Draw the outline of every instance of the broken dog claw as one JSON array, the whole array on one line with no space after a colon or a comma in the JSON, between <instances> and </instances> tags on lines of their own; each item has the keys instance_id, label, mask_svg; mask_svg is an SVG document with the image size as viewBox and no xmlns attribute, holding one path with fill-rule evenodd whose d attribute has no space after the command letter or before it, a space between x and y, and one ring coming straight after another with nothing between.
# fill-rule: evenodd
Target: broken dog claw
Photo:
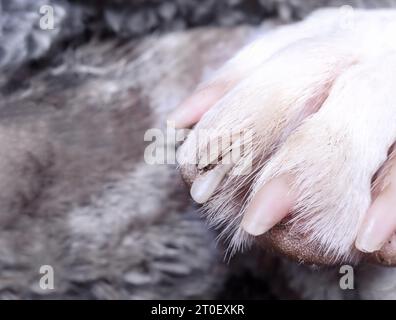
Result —
<instances>
[{"instance_id":1,"label":"broken dog claw","mask_svg":"<svg viewBox=\"0 0 396 320\"><path fill-rule=\"evenodd\" d=\"M206 203L213 194L228 173L232 170L235 165L241 158L241 146L239 138L225 150L220 153L222 156L222 160L215 164L215 167L202 175L198 176L193 183L191 188L190 193L194 201L201 204ZM202 162L202 156L196 168L202 170L207 164L213 164L214 160L219 158L219 148L212 148L215 146L209 144L209 149L217 151L205 155L211 157L209 163ZM205 163L205 165L201 164Z\"/></svg>"},{"instance_id":2,"label":"broken dog claw","mask_svg":"<svg viewBox=\"0 0 396 320\"><path fill-rule=\"evenodd\" d=\"M194 201L200 204L202 204L209 200L228 172L232 169L233 165L231 164L219 164L213 169L195 179L191 187L190 194Z\"/></svg>"}]
</instances>

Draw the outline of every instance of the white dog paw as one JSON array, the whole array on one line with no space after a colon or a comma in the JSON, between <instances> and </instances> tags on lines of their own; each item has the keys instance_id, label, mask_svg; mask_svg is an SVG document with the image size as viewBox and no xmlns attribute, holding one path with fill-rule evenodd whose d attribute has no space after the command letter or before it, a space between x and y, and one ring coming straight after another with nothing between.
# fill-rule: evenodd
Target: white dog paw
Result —
<instances>
[{"instance_id":1,"label":"white dog paw","mask_svg":"<svg viewBox=\"0 0 396 320\"><path fill-rule=\"evenodd\" d=\"M392 146L396 138L396 46L393 42L396 35L396 11L356 11L348 28L344 25L338 9L319 11L303 22L281 28L265 35L244 49L222 68L211 81L203 85L186 101L173 118L178 127L186 127L198 122L178 152L178 159L185 176L192 184L191 195L198 202L203 203L210 222L223 230L223 235L229 239L232 251L241 248L263 235L284 252L301 260L328 263L356 260L360 256L354 245L372 201L372 187L379 170L386 164ZM370 249L363 238L361 250L373 251L380 248ZM396 219L390 219L389 225L396 226Z\"/></svg>"}]
</instances>

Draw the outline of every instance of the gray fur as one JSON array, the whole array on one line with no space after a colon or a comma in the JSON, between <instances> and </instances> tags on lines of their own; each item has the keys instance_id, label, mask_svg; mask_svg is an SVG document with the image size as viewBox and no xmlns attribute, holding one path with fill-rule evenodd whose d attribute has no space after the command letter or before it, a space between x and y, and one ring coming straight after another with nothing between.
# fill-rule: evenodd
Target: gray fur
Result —
<instances>
[{"instance_id":1,"label":"gray fur","mask_svg":"<svg viewBox=\"0 0 396 320\"><path fill-rule=\"evenodd\" d=\"M182 33L120 45L113 41L88 44L64 55L61 61L48 64L33 75L33 70L24 70L32 76L22 79L2 78L0 113L1 192L0 201L0 269L2 273L0 284L0 298L126 298L130 299L179 298L213 298L221 288L226 276L221 254L214 246L214 236L200 219L189 200L188 194L175 168L171 166L146 164L143 158L144 146L143 135L151 127L163 128L166 115L196 84L202 76L203 67L216 67L227 57L213 45L220 40L229 56L240 44L249 29L235 31L198 31L187 34ZM40 265L54 266L55 278L55 291L44 291L38 286ZM189 63L192 54L202 63L193 65ZM205 55L200 56L198 48L204 48Z\"/></svg>"},{"instance_id":2,"label":"gray fur","mask_svg":"<svg viewBox=\"0 0 396 320\"><path fill-rule=\"evenodd\" d=\"M396 4L395 0L380 1L366 0L254 0L169 0L162 1L154 0L107 0L95 1L61 0L21 0L13 1L1 0L3 31L0 35L0 68L8 69L33 60L39 59L52 52L53 46L76 39L83 41L85 33L110 33L119 37L129 39L155 32L175 31L200 26L233 26L243 24L252 24L257 25L267 18L281 18L285 23L304 17L315 9L325 6L338 6L347 4L358 7L390 7ZM41 16L39 10L42 5L51 5L55 12L55 29L51 31L40 29L39 24Z\"/></svg>"}]
</instances>

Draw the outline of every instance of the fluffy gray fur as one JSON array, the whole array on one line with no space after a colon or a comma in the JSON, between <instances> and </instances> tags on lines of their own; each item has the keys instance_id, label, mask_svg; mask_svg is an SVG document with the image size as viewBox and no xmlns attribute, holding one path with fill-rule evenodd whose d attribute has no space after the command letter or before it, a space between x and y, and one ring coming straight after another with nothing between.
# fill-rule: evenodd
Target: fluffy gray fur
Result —
<instances>
[{"instance_id":1,"label":"fluffy gray fur","mask_svg":"<svg viewBox=\"0 0 396 320\"><path fill-rule=\"evenodd\" d=\"M154 32L160 32L180 30L193 27L213 25L222 26L233 26L241 24L260 24L264 19L277 17L286 22L302 18L315 9L324 6L337 6L345 4L361 7L388 7L396 4L395 0L382 1L364 0L264 0L169 0L162 1L154 0L107 0L95 1L61 0L23 0L11 1L1 0L3 31L0 35L0 68L10 68L32 60L44 57L56 44L82 37L86 32L97 33L109 33L122 38L129 38L139 36ZM50 5L54 8L56 29L50 31L40 29L39 24L41 16L39 10L42 5Z\"/></svg>"}]
</instances>

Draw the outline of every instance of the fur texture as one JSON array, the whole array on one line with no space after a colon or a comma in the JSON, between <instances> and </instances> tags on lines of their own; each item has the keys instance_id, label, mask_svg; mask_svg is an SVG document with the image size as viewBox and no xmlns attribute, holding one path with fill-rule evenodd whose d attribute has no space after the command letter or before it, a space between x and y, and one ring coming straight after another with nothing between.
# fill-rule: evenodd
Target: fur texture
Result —
<instances>
[{"instance_id":1,"label":"fur texture","mask_svg":"<svg viewBox=\"0 0 396 320\"><path fill-rule=\"evenodd\" d=\"M146 35L147 33L183 30L191 27L208 26L233 26L241 24L250 24L259 25L266 18L279 18L284 22L290 22L303 18L317 8L329 6L351 5L355 7L375 8L380 7L391 7L396 4L396 0L379 1L371 0L349 0L345 1L333 0L207 0L102 0L98 1L76 0L16 0L12 1L2 0L0 4L2 15L2 31L0 35L0 69L13 69L18 65L38 59L55 52L58 46L71 42L85 42L87 34L108 34L127 39ZM55 30L41 30L39 26L41 15L39 10L42 5L49 5L54 8L55 18Z\"/></svg>"},{"instance_id":2,"label":"fur texture","mask_svg":"<svg viewBox=\"0 0 396 320\"><path fill-rule=\"evenodd\" d=\"M90 298L123 299L213 298L220 290L227 276L220 252L214 245L214 237L196 213L188 198L188 194L174 167L161 165L148 165L143 158L145 144L143 138L147 128L163 128L166 115L196 84L205 68L214 68L238 47L250 31L246 28L231 32L213 31L174 34L161 38L153 37L137 43L133 42L121 44L115 41L88 44L68 53L38 69L32 68L9 78L2 78L1 110L0 173L1 180L0 215L0 267L3 276L0 282L0 298ZM55 290L44 291L38 286L40 265L53 265L55 276ZM206 48L205 55L195 56L202 62L191 66L190 57L202 51L197 48ZM222 43L226 51L216 51L214 43ZM154 67L156 72L146 75Z\"/></svg>"}]
</instances>

